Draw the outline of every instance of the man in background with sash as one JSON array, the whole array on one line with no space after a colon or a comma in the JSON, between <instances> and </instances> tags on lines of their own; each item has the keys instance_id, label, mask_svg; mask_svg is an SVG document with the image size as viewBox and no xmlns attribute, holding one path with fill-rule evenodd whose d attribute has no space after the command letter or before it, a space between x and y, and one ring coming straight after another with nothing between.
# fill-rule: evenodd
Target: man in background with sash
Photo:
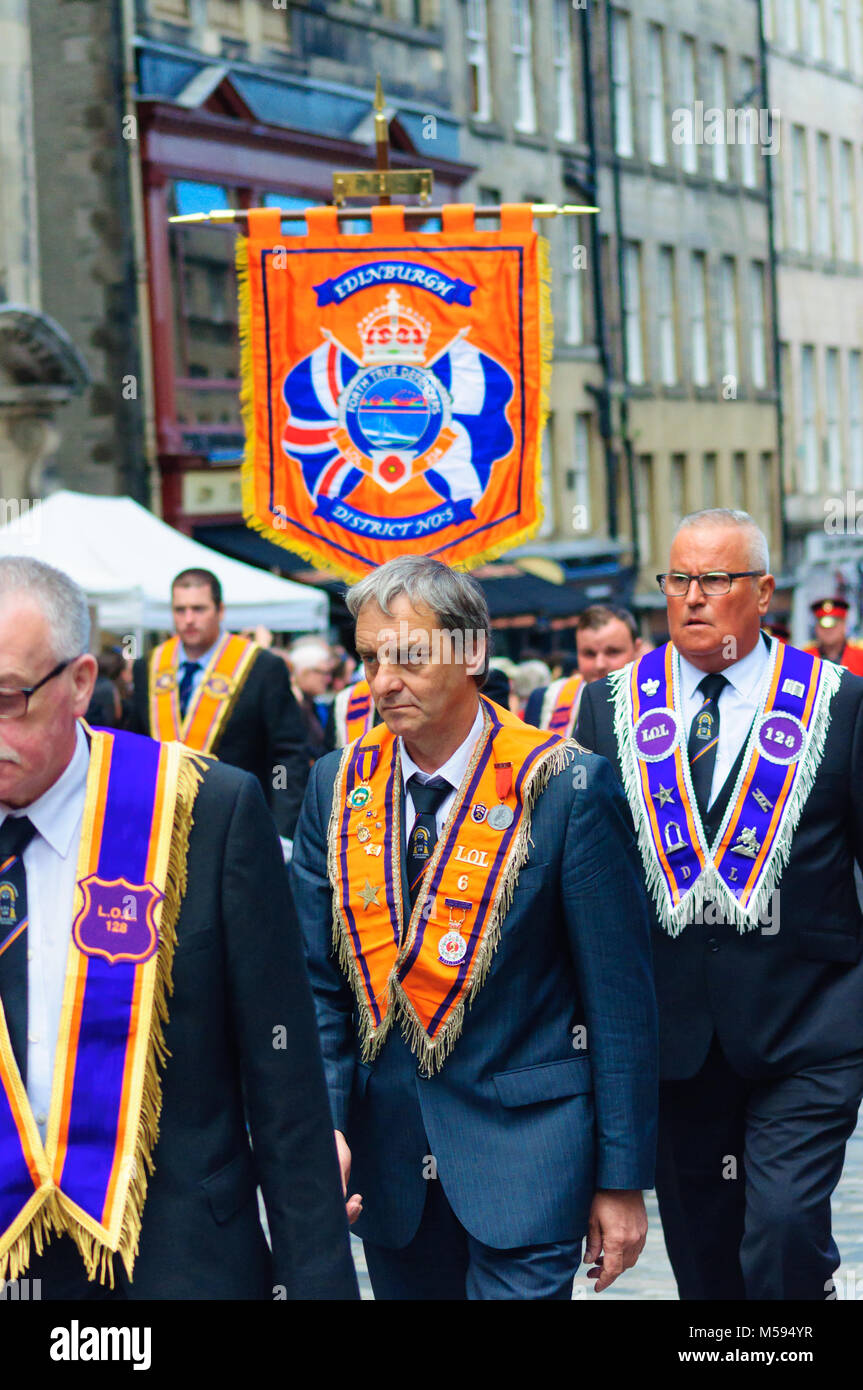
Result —
<instances>
[{"instance_id":1,"label":"man in background with sash","mask_svg":"<svg viewBox=\"0 0 863 1390\"><path fill-rule=\"evenodd\" d=\"M196 569L181 572L172 583L172 607L176 634L134 663L132 730L160 740L180 740L193 749L216 756L219 760L252 773L261 785L287 856L308 774L305 730L284 662L254 642L225 631L221 585L215 573Z\"/></svg>"},{"instance_id":2,"label":"man in background with sash","mask_svg":"<svg viewBox=\"0 0 863 1390\"><path fill-rule=\"evenodd\" d=\"M97 664L87 650L90 624L85 595L67 576L33 559L0 558L0 1278L40 1280L38 1298L255 1299L357 1297L311 994L276 833L254 778L183 747L115 730L89 730L80 720L92 693ZM268 1246L258 1213L257 1187L265 1200L272 1250Z\"/></svg>"},{"instance_id":3,"label":"man in background with sash","mask_svg":"<svg viewBox=\"0 0 863 1390\"><path fill-rule=\"evenodd\" d=\"M620 669L641 654L643 647L633 615L626 608L594 605L583 610L576 622L577 668L549 684L532 692L525 707L526 723L570 737L577 722L579 704L586 684L601 679L612 671Z\"/></svg>"},{"instance_id":4,"label":"man in background with sash","mask_svg":"<svg viewBox=\"0 0 863 1390\"><path fill-rule=\"evenodd\" d=\"M613 763L624 785L637 833L652 912L661 1048L660 1127L656 1185L666 1242L682 1299L826 1299L840 1256L831 1235L830 1203L863 1092L863 921L855 892L854 864L863 854L863 680L758 631L774 590L765 537L747 513L714 508L683 519L672 543L669 572L658 577L667 601L670 642L584 692L577 737Z\"/></svg>"},{"instance_id":5,"label":"man in background with sash","mask_svg":"<svg viewBox=\"0 0 863 1390\"><path fill-rule=\"evenodd\" d=\"M302 919L346 1191L349 1175L375 1297L387 1299L569 1299L585 1233L587 1262L601 1290L637 1259L647 1231L641 1189L652 1185L655 1089L655 1023L645 907L625 805L606 764L559 737L538 732L480 695L488 655L489 615L477 583L431 558L402 557L380 567L348 591L346 602L356 621L356 645L383 723L314 765L297 830L291 876Z\"/></svg>"}]
</instances>

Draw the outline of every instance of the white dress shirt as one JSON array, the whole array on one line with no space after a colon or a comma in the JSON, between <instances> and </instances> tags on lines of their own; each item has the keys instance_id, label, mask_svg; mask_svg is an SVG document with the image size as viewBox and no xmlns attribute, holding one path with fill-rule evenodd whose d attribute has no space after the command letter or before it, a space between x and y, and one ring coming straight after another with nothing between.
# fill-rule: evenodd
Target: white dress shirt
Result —
<instances>
[{"instance_id":1,"label":"white dress shirt","mask_svg":"<svg viewBox=\"0 0 863 1390\"><path fill-rule=\"evenodd\" d=\"M27 932L28 987L27 1094L44 1144L51 1097L54 1063L72 921L72 910L90 754L87 739L79 723L73 758L56 782L30 806L16 811L0 802L0 825L8 815L27 816L38 832L22 852L27 884L28 927Z\"/></svg>"},{"instance_id":2,"label":"white dress shirt","mask_svg":"<svg viewBox=\"0 0 863 1390\"><path fill-rule=\"evenodd\" d=\"M746 656L721 671L729 683L718 695L719 737L708 805L712 803L725 781L747 736L758 706L762 680L769 660L768 649L760 635L755 647ZM693 718L704 702L704 693L696 688L706 673L698 669L681 654L680 660L684 747L688 742L689 732Z\"/></svg>"},{"instance_id":3,"label":"white dress shirt","mask_svg":"<svg viewBox=\"0 0 863 1390\"><path fill-rule=\"evenodd\" d=\"M452 784L453 790L444 799L436 811L436 830L439 837L454 800L455 794L463 779L484 723L482 705L478 704L475 720L466 738L445 763L434 773L426 773L419 768L407 752L403 739L399 738L403 788L405 795L405 828L406 844L410 837L416 817L416 811L408 786L409 777L416 774L421 782L426 782L435 777L442 777Z\"/></svg>"}]
</instances>

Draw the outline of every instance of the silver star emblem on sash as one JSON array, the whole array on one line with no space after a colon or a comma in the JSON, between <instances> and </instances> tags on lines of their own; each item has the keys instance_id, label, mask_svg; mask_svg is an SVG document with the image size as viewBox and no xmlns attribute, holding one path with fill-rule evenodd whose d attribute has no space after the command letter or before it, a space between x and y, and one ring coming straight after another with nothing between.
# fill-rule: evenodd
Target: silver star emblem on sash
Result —
<instances>
[{"instance_id":1,"label":"silver star emblem on sash","mask_svg":"<svg viewBox=\"0 0 863 1390\"><path fill-rule=\"evenodd\" d=\"M656 693L659 687L659 680L652 678L646 680L640 684L640 689L651 699Z\"/></svg>"},{"instance_id":2,"label":"silver star emblem on sash","mask_svg":"<svg viewBox=\"0 0 863 1390\"><path fill-rule=\"evenodd\" d=\"M658 796L659 806L661 807L667 804L675 804L673 795L671 790L666 788L660 784L657 791L651 794L655 800Z\"/></svg>"}]
</instances>

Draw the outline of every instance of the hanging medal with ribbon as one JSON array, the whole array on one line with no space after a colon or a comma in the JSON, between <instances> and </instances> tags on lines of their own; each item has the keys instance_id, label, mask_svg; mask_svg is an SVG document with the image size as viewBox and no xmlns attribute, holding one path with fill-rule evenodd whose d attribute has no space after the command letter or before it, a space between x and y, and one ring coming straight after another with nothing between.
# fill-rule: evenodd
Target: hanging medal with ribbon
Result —
<instances>
[{"instance_id":1,"label":"hanging medal with ribbon","mask_svg":"<svg viewBox=\"0 0 863 1390\"><path fill-rule=\"evenodd\" d=\"M438 945L438 957L441 963L452 966L460 965L467 953L467 942L459 929L464 925L467 915L473 908L473 903L447 898L444 903L449 911L449 929L440 939ZM457 912L461 914L457 919L453 914Z\"/></svg>"},{"instance_id":2,"label":"hanging medal with ribbon","mask_svg":"<svg viewBox=\"0 0 863 1390\"><path fill-rule=\"evenodd\" d=\"M380 754L379 747L373 746L368 748L358 748L356 756L355 768L360 780L360 785L354 787L347 796L347 805L350 810L357 810L364 809L370 806L373 798L372 788L369 784L375 772Z\"/></svg>"},{"instance_id":3,"label":"hanging medal with ribbon","mask_svg":"<svg viewBox=\"0 0 863 1390\"><path fill-rule=\"evenodd\" d=\"M512 790L512 762L494 763L496 793L499 799L499 804L493 807L488 813L487 821L491 828L501 831L505 830L512 824L514 817L514 809L505 803Z\"/></svg>"}]
</instances>

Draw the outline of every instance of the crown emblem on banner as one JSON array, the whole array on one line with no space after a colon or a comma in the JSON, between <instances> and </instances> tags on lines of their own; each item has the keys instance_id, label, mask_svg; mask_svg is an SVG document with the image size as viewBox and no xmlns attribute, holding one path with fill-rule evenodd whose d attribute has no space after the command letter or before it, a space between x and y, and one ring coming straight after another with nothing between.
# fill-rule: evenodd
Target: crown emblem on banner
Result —
<instances>
[{"instance_id":1,"label":"crown emblem on banner","mask_svg":"<svg viewBox=\"0 0 863 1390\"><path fill-rule=\"evenodd\" d=\"M431 324L418 313L400 301L399 292L392 288L386 296L386 303L371 311L357 326L363 349L363 365L373 365L389 363L410 364L422 364L425 359L426 347L431 331Z\"/></svg>"}]
</instances>

